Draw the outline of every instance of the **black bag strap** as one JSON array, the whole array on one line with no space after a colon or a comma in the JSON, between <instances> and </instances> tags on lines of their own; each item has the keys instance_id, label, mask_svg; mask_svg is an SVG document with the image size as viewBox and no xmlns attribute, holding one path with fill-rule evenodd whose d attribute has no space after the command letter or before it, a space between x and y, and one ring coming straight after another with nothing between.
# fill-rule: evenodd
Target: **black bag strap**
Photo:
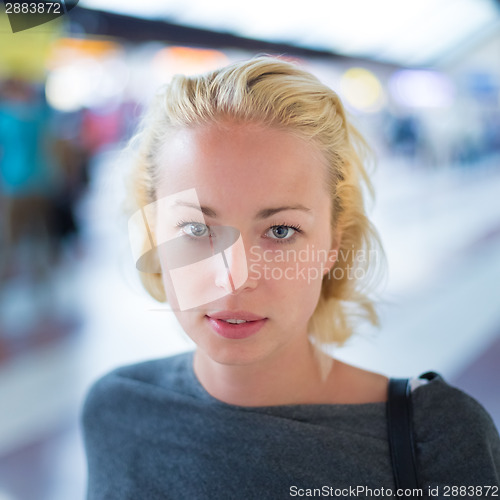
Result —
<instances>
[{"instance_id":1,"label":"black bag strap","mask_svg":"<svg viewBox=\"0 0 500 500\"><path fill-rule=\"evenodd\" d=\"M387 413L389 444L393 470L396 488L407 489L418 488L415 451L413 435L412 422L411 388L409 379L401 379L391 378L389 382L389 388L387 406Z\"/></svg>"}]
</instances>

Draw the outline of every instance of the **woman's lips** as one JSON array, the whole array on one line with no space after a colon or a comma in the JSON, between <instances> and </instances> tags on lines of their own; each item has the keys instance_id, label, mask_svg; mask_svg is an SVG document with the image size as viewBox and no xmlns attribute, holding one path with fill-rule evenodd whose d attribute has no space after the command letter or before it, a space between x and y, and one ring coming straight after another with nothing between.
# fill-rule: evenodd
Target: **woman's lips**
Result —
<instances>
[{"instance_id":1,"label":"woman's lips","mask_svg":"<svg viewBox=\"0 0 500 500\"><path fill-rule=\"evenodd\" d=\"M257 333L264 325L267 321L267 318L263 318L249 313L240 312L237 315L234 311L231 316L226 313L217 313L212 316L206 316L208 323L215 332L222 337L229 339L243 339L251 336ZM245 320L245 322L236 324L227 322L226 319ZM251 317L257 318L252 320ZM228 316L225 318L222 316Z\"/></svg>"},{"instance_id":2,"label":"woman's lips","mask_svg":"<svg viewBox=\"0 0 500 500\"><path fill-rule=\"evenodd\" d=\"M265 319L264 317L260 316L248 311L240 310L223 310L208 314L207 316L211 318L223 320L228 320L233 319L240 320L253 321Z\"/></svg>"}]
</instances>

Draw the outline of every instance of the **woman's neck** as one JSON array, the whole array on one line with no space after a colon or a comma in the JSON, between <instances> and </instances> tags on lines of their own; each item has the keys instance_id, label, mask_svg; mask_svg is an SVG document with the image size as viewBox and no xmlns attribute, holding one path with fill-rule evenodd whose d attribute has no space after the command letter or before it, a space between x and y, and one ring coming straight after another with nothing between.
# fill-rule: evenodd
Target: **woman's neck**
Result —
<instances>
[{"instance_id":1,"label":"woman's neck","mask_svg":"<svg viewBox=\"0 0 500 500\"><path fill-rule=\"evenodd\" d=\"M263 359L247 364L223 364L213 360L202 351L198 349L194 356L194 370L197 377L207 392L217 399L229 404L241 406L268 406L292 404L311 404L320 402L326 390L326 386L331 383L325 376L325 368L329 363L319 363L315 348L306 340L305 345L292 345Z\"/></svg>"}]
</instances>

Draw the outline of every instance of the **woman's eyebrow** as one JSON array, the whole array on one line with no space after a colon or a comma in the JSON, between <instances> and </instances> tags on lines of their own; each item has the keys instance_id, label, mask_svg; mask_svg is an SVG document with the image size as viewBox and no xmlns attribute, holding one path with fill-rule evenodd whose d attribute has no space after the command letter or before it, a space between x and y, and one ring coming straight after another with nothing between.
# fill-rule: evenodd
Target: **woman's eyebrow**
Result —
<instances>
[{"instance_id":1,"label":"woman's eyebrow","mask_svg":"<svg viewBox=\"0 0 500 500\"><path fill-rule=\"evenodd\" d=\"M312 211L310 209L300 204L290 205L271 208L266 208L258 211L255 217L257 219L265 219L274 215L282 211L293 210L297 210L302 211L308 213ZM182 206L186 207L193 208L202 212L203 214L212 218L217 218L217 213L212 208L205 206L200 206L195 203L186 202L181 200L177 200L174 205L177 206Z\"/></svg>"},{"instance_id":2,"label":"woman's eyebrow","mask_svg":"<svg viewBox=\"0 0 500 500\"><path fill-rule=\"evenodd\" d=\"M282 206L274 208L268 208L260 210L256 215L256 219L264 219L272 216L279 212L289 210L297 210L302 211L307 213L312 211L310 209L300 204L289 206Z\"/></svg>"},{"instance_id":3,"label":"woman's eyebrow","mask_svg":"<svg viewBox=\"0 0 500 500\"><path fill-rule=\"evenodd\" d=\"M187 202L181 200L177 200L174 204L174 206L182 206L186 207L193 208L200 211L205 215L214 218L218 217L217 216L216 212L212 209L208 207L204 206L201 206L195 203Z\"/></svg>"}]
</instances>

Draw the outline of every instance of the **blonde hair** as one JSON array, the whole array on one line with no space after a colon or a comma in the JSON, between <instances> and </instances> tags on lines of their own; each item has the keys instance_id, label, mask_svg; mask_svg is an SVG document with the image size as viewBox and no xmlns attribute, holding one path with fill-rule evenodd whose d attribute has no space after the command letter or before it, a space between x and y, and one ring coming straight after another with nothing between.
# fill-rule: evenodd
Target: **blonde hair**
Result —
<instances>
[{"instance_id":1,"label":"blonde hair","mask_svg":"<svg viewBox=\"0 0 500 500\"><path fill-rule=\"evenodd\" d=\"M132 188L136 206L143 207L155 201L159 170L156 159L170 132L175 129L230 120L281 128L313 141L324 155L329 166L329 180L328 187L332 197L332 225L334 232L341 235L337 261L331 271L323 279L320 299L309 323L309 331L314 344L342 344L353 332L356 318L363 318L375 326L379 326L379 320L371 294L381 275L385 258L378 234L366 215L363 188L373 197L373 189L363 162L367 148L363 139L356 129L346 118L346 114L338 95L312 75L293 64L276 58L262 56L236 63L200 76L189 77L178 75L158 91L131 144L138 150L133 165ZM145 288L153 297L162 302L167 301L161 274L140 273ZM381 259L374 263L371 258L374 252Z\"/></svg>"}]
</instances>

